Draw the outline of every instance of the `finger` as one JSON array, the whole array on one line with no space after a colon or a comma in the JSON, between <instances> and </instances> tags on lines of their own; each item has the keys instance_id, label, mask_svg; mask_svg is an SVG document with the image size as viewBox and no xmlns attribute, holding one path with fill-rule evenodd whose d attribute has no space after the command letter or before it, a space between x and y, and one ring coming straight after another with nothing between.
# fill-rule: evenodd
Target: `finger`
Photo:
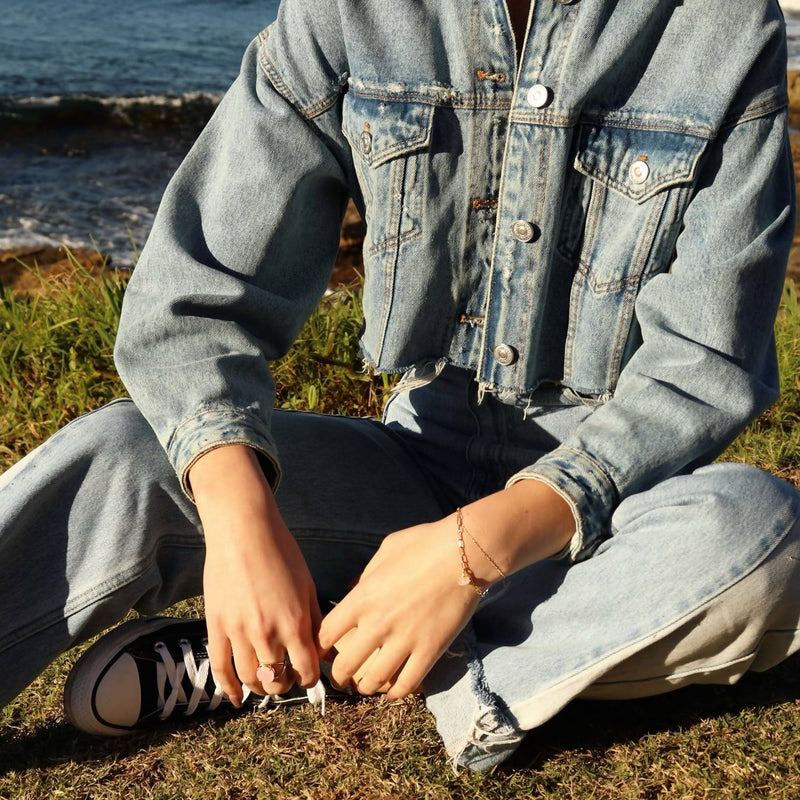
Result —
<instances>
[{"instance_id":1,"label":"finger","mask_svg":"<svg viewBox=\"0 0 800 800\"><path fill-rule=\"evenodd\" d=\"M319 636L322 619L322 613L316 595L315 590L310 602L311 614L311 634L317 653L317 662L320 660L324 653L319 641Z\"/></svg>"},{"instance_id":2,"label":"finger","mask_svg":"<svg viewBox=\"0 0 800 800\"><path fill-rule=\"evenodd\" d=\"M243 633L231 636L231 645L233 653L233 660L237 675L241 683L251 691L262 695L263 690L257 676L258 655L249 637ZM281 656L274 660L280 660Z\"/></svg>"},{"instance_id":3,"label":"finger","mask_svg":"<svg viewBox=\"0 0 800 800\"><path fill-rule=\"evenodd\" d=\"M355 589L354 589L327 614L321 621L318 638L323 653L327 652L345 636L349 630L356 628L356 618L350 610L351 601L349 601Z\"/></svg>"},{"instance_id":4,"label":"finger","mask_svg":"<svg viewBox=\"0 0 800 800\"><path fill-rule=\"evenodd\" d=\"M430 659L412 654L394 678L393 684L386 694L387 700L397 700L420 692L423 680L434 664Z\"/></svg>"},{"instance_id":5,"label":"finger","mask_svg":"<svg viewBox=\"0 0 800 800\"><path fill-rule=\"evenodd\" d=\"M232 659L232 650L230 642L217 626L213 625L211 621L207 621L208 635L208 643L207 647L212 673L216 681L228 696L232 704L238 708L241 704L243 695L241 682L236 675Z\"/></svg>"},{"instance_id":6,"label":"finger","mask_svg":"<svg viewBox=\"0 0 800 800\"><path fill-rule=\"evenodd\" d=\"M309 629L304 635L288 643L288 647L295 679L300 686L306 688L313 686L320 678L319 656L317 647Z\"/></svg>"},{"instance_id":7,"label":"finger","mask_svg":"<svg viewBox=\"0 0 800 800\"><path fill-rule=\"evenodd\" d=\"M259 694L281 694L287 691L294 682L294 674L288 655L284 654L280 657L272 657L259 661L256 670Z\"/></svg>"},{"instance_id":8,"label":"finger","mask_svg":"<svg viewBox=\"0 0 800 800\"><path fill-rule=\"evenodd\" d=\"M390 647L377 648L367 661L359 670L354 677L355 686L360 694L367 695L372 695L376 693L387 693L392 687L396 676L402 668L408 656L407 650L394 650Z\"/></svg>"},{"instance_id":9,"label":"finger","mask_svg":"<svg viewBox=\"0 0 800 800\"><path fill-rule=\"evenodd\" d=\"M358 629L354 629L346 638L336 642L337 654L334 658L331 669L331 678L339 686L345 686L349 685L353 677L366 662L380 645L374 636L363 636Z\"/></svg>"},{"instance_id":10,"label":"finger","mask_svg":"<svg viewBox=\"0 0 800 800\"><path fill-rule=\"evenodd\" d=\"M259 671L259 665L278 664L286 661L286 649L275 635L270 635L259 625L242 632L242 636L233 644L237 669L240 678L250 690L258 694L279 694L288 690L294 682L288 663L283 669L277 665L274 671L264 670Z\"/></svg>"},{"instance_id":11,"label":"finger","mask_svg":"<svg viewBox=\"0 0 800 800\"><path fill-rule=\"evenodd\" d=\"M295 678L300 686L306 688L313 686L320 678L319 653L316 637L316 633L321 616L315 597L309 610L310 616L304 624L294 631L294 635L286 640L288 651L290 655Z\"/></svg>"}]
</instances>

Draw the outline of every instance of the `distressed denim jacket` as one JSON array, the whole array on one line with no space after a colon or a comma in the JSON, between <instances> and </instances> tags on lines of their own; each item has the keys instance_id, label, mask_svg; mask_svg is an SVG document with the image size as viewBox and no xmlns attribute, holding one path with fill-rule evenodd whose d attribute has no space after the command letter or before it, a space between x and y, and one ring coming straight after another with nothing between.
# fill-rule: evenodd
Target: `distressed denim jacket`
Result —
<instances>
[{"instance_id":1,"label":"distressed denim jacket","mask_svg":"<svg viewBox=\"0 0 800 800\"><path fill-rule=\"evenodd\" d=\"M221 444L241 441L259 450L274 485L280 464L268 430L275 389L267 363L286 352L327 285L346 199L351 195L366 218L363 353L376 370L397 371L435 360L474 369L480 390L520 404L544 386L597 408L566 442L516 476L546 481L571 503L578 527L569 555L583 558L608 531L612 511L622 498L714 458L777 394L777 374L772 331L793 231L794 183L787 133L784 24L776 0L535 0L519 62L505 3L500 0L283 0L277 20L250 45L237 80L169 186L127 293L117 349L118 368L137 404L158 434L187 491L186 472L197 456Z\"/></svg>"}]
</instances>

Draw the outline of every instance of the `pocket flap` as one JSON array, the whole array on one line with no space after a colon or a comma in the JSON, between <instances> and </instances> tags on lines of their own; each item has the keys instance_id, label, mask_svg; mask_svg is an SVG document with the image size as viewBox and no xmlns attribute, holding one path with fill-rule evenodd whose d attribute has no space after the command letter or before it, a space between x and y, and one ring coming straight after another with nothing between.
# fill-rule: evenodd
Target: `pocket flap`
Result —
<instances>
[{"instance_id":1,"label":"pocket flap","mask_svg":"<svg viewBox=\"0 0 800 800\"><path fill-rule=\"evenodd\" d=\"M648 199L662 190L678 184L690 183L693 179L698 161L706 146L707 140L694 135L671 131L596 125L583 125L580 132L575 169L639 203Z\"/></svg>"},{"instance_id":2,"label":"pocket flap","mask_svg":"<svg viewBox=\"0 0 800 800\"><path fill-rule=\"evenodd\" d=\"M366 98L351 92L345 96L343 115L343 130L355 155L360 157L367 165L374 168L400 155L404 155L427 148L430 143L434 106L430 104L396 100Z\"/></svg>"}]
</instances>

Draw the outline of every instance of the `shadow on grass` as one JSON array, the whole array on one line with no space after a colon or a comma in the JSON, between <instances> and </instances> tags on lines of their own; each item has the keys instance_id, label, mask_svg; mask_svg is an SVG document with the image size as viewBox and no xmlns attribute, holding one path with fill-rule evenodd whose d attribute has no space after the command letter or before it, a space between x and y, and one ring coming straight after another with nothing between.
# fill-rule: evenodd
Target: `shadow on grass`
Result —
<instances>
[{"instance_id":1,"label":"shadow on grass","mask_svg":"<svg viewBox=\"0 0 800 800\"><path fill-rule=\"evenodd\" d=\"M192 720L167 722L154 729L122 737L101 738L82 733L65 721L54 721L37 727L33 732L19 735L12 730L0 730L0 777L12 771L19 772L32 769L50 769L66 763L89 764L110 760L116 761L136 754L162 743L179 732L188 730L201 724L205 726L221 727L231 720L249 712L238 713L232 710L215 713L213 717L196 718Z\"/></svg>"},{"instance_id":2,"label":"shadow on grass","mask_svg":"<svg viewBox=\"0 0 800 800\"><path fill-rule=\"evenodd\" d=\"M751 711L767 710L784 703L800 700L800 652L767 672L747 674L734 686L697 685L649 698L621 701L574 701L555 717L530 733L515 754L500 769L504 771L537 768L559 753L572 750L590 750L603 751L615 745L634 742L648 735L665 732L682 732L704 720ZM737 725L735 718L732 727Z\"/></svg>"},{"instance_id":3,"label":"shadow on grass","mask_svg":"<svg viewBox=\"0 0 800 800\"><path fill-rule=\"evenodd\" d=\"M575 701L551 720L529 734L519 749L500 770L507 771L538 769L557 754L572 750L605 750L616 744L632 743L650 734L672 731L679 733L705 720L747 711L767 710L781 704L800 699L800 653L768 672L748 674L736 686L695 686L657 697L626 701ZM199 721L169 723L156 729L122 738L100 739L80 733L65 722L58 721L43 725L31 733L19 734L12 729L0 730L0 775L32 769L50 769L66 763L87 764L124 759L160 744L175 734L197 725L220 727L241 715L231 710Z\"/></svg>"}]
</instances>

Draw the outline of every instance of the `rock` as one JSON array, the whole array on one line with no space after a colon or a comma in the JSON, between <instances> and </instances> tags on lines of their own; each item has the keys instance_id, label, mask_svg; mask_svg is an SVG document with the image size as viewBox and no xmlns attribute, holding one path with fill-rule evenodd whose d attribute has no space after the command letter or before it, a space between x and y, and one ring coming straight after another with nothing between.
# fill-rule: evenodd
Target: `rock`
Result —
<instances>
[{"instance_id":1,"label":"rock","mask_svg":"<svg viewBox=\"0 0 800 800\"><path fill-rule=\"evenodd\" d=\"M789 114L791 127L800 131L800 71L794 70L787 71L787 84L789 99Z\"/></svg>"},{"instance_id":2,"label":"rock","mask_svg":"<svg viewBox=\"0 0 800 800\"><path fill-rule=\"evenodd\" d=\"M363 274L363 263L362 250L363 242L366 232L366 226L351 200L346 210L340 237L340 243L335 265L329 283L329 290L334 291L343 286L353 288L360 286Z\"/></svg>"},{"instance_id":3,"label":"rock","mask_svg":"<svg viewBox=\"0 0 800 800\"><path fill-rule=\"evenodd\" d=\"M68 280L74 280L77 276L96 274L110 263L110 258L93 250L81 249L68 250L64 247L34 246L0 251L0 285L11 289L15 297L19 298L44 294Z\"/></svg>"}]
</instances>

